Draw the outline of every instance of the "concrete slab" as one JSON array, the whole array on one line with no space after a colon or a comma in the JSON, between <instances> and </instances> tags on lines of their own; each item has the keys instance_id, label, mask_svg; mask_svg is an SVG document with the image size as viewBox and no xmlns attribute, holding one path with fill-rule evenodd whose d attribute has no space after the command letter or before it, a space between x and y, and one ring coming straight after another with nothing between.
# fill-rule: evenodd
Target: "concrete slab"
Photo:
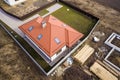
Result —
<instances>
[{"instance_id":1,"label":"concrete slab","mask_svg":"<svg viewBox=\"0 0 120 80\"><path fill-rule=\"evenodd\" d=\"M52 6L47 9L49 12L53 12L61 8L63 6L57 3L56 4Z\"/></svg>"},{"instance_id":2,"label":"concrete slab","mask_svg":"<svg viewBox=\"0 0 120 80\"><path fill-rule=\"evenodd\" d=\"M46 9L47 10L50 12L46 14L41 17L45 17L49 15L54 12L63 7L63 6L57 3L52 6Z\"/></svg>"}]
</instances>

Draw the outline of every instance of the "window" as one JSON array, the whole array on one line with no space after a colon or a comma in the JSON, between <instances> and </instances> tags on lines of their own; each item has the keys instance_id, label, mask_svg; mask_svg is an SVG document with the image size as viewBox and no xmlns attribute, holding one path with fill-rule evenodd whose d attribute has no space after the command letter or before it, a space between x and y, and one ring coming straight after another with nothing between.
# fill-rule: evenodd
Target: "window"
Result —
<instances>
[{"instance_id":1,"label":"window","mask_svg":"<svg viewBox=\"0 0 120 80\"><path fill-rule=\"evenodd\" d=\"M62 50L61 49L55 54L59 54Z\"/></svg>"},{"instance_id":2,"label":"window","mask_svg":"<svg viewBox=\"0 0 120 80\"><path fill-rule=\"evenodd\" d=\"M60 40L57 38L54 39L57 44L60 44Z\"/></svg>"},{"instance_id":3,"label":"window","mask_svg":"<svg viewBox=\"0 0 120 80\"><path fill-rule=\"evenodd\" d=\"M14 1L18 1L20 0L16 0Z\"/></svg>"},{"instance_id":4,"label":"window","mask_svg":"<svg viewBox=\"0 0 120 80\"><path fill-rule=\"evenodd\" d=\"M31 25L28 29L28 31L32 31L34 27L32 26Z\"/></svg>"},{"instance_id":5,"label":"window","mask_svg":"<svg viewBox=\"0 0 120 80\"><path fill-rule=\"evenodd\" d=\"M39 41L42 37L42 34L39 34L37 38Z\"/></svg>"}]
</instances>

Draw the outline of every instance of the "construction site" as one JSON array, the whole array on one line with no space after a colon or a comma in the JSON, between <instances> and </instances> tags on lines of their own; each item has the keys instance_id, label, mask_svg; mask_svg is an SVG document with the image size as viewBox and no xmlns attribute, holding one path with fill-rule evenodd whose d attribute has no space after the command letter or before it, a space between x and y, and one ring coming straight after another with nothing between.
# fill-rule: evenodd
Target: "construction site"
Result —
<instances>
[{"instance_id":1,"label":"construction site","mask_svg":"<svg viewBox=\"0 0 120 80\"><path fill-rule=\"evenodd\" d=\"M25 53L14 41L5 31L1 26L0 29L0 37L1 35L0 42L0 80L120 80L120 10L117 8L110 5L105 2L100 2L96 0L62 0L73 5L99 18L99 22L95 28L90 34L83 44L72 54L59 66L48 76L45 75L39 68ZM30 12L25 12L25 14L18 14L16 11L15 15L16 15L22 16ZM44 2L44 4L50 3L53 1L51 0L46 0L48 2ZM22 7L23 4L19 4L21 5L15 6L16 7ZM32 0L36 3L33 3L39 5L36 1L38 1L36 0ZM40 8L40 6L37 6L36 9ZM9 9L10 12L14 12L12 10ZM44 1L44 0L37 0L40 1L38 2ZM55 16L55 13L51 14ZM47 12L44 10L46 15ZM60 19L62 18L57 17ZM27 5L26 2L25 5ZM34 9L36 8L31 8Z\"/></svg>"}]
</instances>

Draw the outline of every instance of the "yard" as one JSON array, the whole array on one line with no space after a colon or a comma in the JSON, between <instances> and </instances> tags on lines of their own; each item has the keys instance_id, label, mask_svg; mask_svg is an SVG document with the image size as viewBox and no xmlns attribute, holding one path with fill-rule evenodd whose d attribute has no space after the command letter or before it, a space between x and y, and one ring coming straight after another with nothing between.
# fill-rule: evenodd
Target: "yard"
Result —
<instances>
[{"instance_id":1,"label":"yard","mask_svg":"<svg viewBox=\"0 0 120 80\"><path fill-rule=\"evenodd\" d=\"M94 26L94 25L96 22L96 21L87 16L86 16L82 13L79 12L64 4L60 4L64 6L62 8L58 10L51 14L54 16L59 19L65 23L69 25L80 32L84 34L86 35L84 36L87 36L91 30Z\"/></svg>"},{"instance_id":2,"label":"yard","mask_svg":"<svg viewBox=\"0 0 120 80\"><path fill-rule=\"evenodd\" d=\"M26 0L26 1L19 4L18 5L10 6L7 4L2 0L0 0L0 7L2 8L7 12L19 18L23 17L27 17L26 18L31 16L32 15L40 10L41 10L46 6L55 1L53 0L48 1L50 0ZM29 14L30 16L28 16ZM42 14L45 12L41 11L44 12Z\"/></svg>"}]
</instances>

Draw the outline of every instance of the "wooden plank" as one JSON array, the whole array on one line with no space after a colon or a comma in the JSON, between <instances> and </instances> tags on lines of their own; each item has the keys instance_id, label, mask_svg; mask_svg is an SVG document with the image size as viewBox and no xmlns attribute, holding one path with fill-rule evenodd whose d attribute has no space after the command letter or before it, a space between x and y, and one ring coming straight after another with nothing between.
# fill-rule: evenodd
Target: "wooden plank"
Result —
<instances>
[{"instance_id":1,"label":"wooden plank","mask_svg":"<svg viewBox=\"0 0 120 80\"><path fill-rule=\"evenodd\" d=\"M118 80L118 78L111 73L98 63L96 61L90 68L91 71L97 75L100 79L105 80Z\"/></svg>"},{"instance_id":2,"label":"wooden plank","mask_svg":"<svg viewBox=\"0 0 120 80\"><path fill-rule=\"evenodd\" d=\"M83 55L80 53L84 53L87 49L89 46L87 45L85 45L74 57L78 58L76 57L81 56Z\"/></svg>"},{"instance_id":3,"label":"wooden plank","mask_svg":"<svg viewBox=\"0 0 120 80\"><path fill-rule=\"evenodd\" d=\"M83 65L90 56L91 56L94 51L93 49L90 49L90 51L86 52L84 56L84 53L82 57L81 55L81 61Z\"/></svg>"},{"instance_id":4,"label":"wooden plank","mask_svg":"<svg viewBox=\"0 0 120 80\"><path fill-rule=\"evenodd\" d=\"M79 53L74 56L76 57L84 55L80 53L83 53L87 50L89 46L87 45L86 45L78 52Z\"/></svg>"},{"instance_id":5,"label":"wooden plank","mask_svg":"<svg viewBox=\"0 0 120 80\"><path fill-rule=\"evenodd\" d=\"M94 51L95 50L88 45L86 45L78 52L79 53L75 55L74 58L81 63L84 64L89 57L91 56Z\"/></svg>"}]
</instances>

